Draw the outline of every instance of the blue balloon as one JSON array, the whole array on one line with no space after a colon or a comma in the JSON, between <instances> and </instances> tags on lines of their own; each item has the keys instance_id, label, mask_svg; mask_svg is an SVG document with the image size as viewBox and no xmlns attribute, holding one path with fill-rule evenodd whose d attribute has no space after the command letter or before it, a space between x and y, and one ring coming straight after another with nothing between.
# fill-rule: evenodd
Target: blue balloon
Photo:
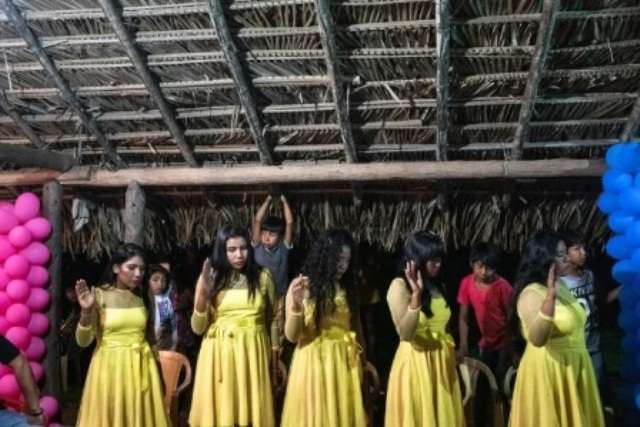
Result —
<instances>
[{"instance_id":1,"label":"blue balloon","mask_svg":"<svg viewBox=\"0 0 640 427\"><path fill-rule=\"evenodd\" d=\"M622 157L624 149L624 144L619 143L613 145L609 147L606 153L605 158L607 164L609 168L614 169L622 169L619 167L620 163L620 158Z\"/></svg>"},{"instance_id":2,"label":"blue balloon","mask_svg":"<svg viewBox=\"0 0 640 427\"><path fill-rule=\"evenodd\" d=\"M627 239L623 236L613 236L607 243L605 247L608 254L615 259L622 260L631 257L634 248ZM615 271L615 265L614 267L614 273Z\"/></svg>"},{"instance_id":3,"label":"blue balloon","mask_svg":"<svg viewBox=\"0 0 640 427\"><path fill-rule=\"evenodd\" d=\"M608 220L608 224L611 230L617 233L625 233L634 223L635 218L633 214L627 211L619 210L620 211L615 211L609 216ZM638 221L637 226L637 234L640 238L640 221Z\"/></svg>"},{"instance_id":4,"label":"blue balloon","mask_svg":"<svg viewBox=\"0 0 640 427\"><path fill-rule=\"evenodd\" d=\"M635 354L640 350L640 342L638 339L638 337L633 334L629 335L625 335L622 341L622 346L625 351L628 352Z\"/></svg>"},{"instance_id":5,"label":"blue balloon","mask_svg":"<svg viewBox=\"0 0 640 427\"><path fill-rule=\"evenodd\" d=\"M625 259L616 263L613 267L612 272L612 276L618 283L623 284L627 284L634 280L638 276L639 270L636 268L634 266L630 260Z\"/></svg>"},{"instance_id":6,"label":"blue balloon","mask_svg":"<svg viewBox=\"0 0 640 427\"><path fill-rule=\"evenodd\" d=\"M630 381L636 382L640 377L640 368L637 363L634 357L624 357L620 365L620 372L622 377Z\"/></svg>"},{"instance_id":7,"label":"blue balloon","mask_svg":"<svg viewBox=\"0 0 640 427\"><path fill-rule=\"evenodd\" d=\"M636 279L633 279L623 285L620 291L619 296L619 300L621 308L631 310L634 308L639 298L637 294L632 290L630 284Z\"/></svg>"},{"instance_id":8,"label":"blue balloon","mask_svg":"<svg viewBox=\"0 0 640 427\"><path fill-rule=\"evenodd\" d=\"M619 202L619 208L623 210L635 213L640 213L640 188L631 187L622 191L620 194L618 204Z\"/></svg>"},{"instance_id":9,"label":"blue balloon","mask_svg":"<svg viewBox=\"0 0 640 427\"><path fill-rule=\"evenodd\" d=\"M632 176L628 173L615 170L609 170L604 174L602 179L604 191L618 193L634 184Z\"/></svg>"},{"instance_id":10,"label":"blue balloon","mask_svg":"<svg viewBox=\"0 0 640 427\"><path fill-rule=\"evenodd\" d=\"M610 214L615 211L618 207L618 197L611 193L603 193L599 198L597 204L599 209L605 214Z\"/></svg>"}]
</instances>

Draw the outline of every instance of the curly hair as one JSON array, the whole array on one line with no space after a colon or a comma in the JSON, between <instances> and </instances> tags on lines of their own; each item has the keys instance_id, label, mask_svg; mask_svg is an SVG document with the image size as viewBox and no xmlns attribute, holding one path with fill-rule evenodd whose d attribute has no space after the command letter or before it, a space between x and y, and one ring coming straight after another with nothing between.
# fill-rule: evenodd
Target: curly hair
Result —
<instances>
[{"instance_id":1,"label":"curly hair","mask_svg":"<svg viewBox=\"0 0 640 427\"><path fill-rule=\"evenodd\" d=\"M344 246L350 248L352 256L347 270L339 280L340 285L346 291L348 304L353 316L358 314L359 310L358 297L358 291L353 268L355 256L354 251L354 241L346 230L332 229L314 243L301 269L301 273L309 277L310 285L309 291L311 299L316 300L315 321L316 326L319 330L321 318L329 313L333 313L335 306L334 300L336 291L335 287L337 276L337 269L340 255Z\"/></svg>"},{"instance_id":2,"label":"curly hair","mask_svg":"<svg viewBox=\"0 0 640 427\"><path fill-rule=\"evenodd\" d=\"M434 277L429 277L426 271L426 265L427 261L444 257L445 252L444 248L444 244L441 238L430 232L422 231L411 234L407 239L404 245L401 269L404 271L404 266L412 260L421 272L425 288L422 293L422 301L421 308L427 317L432 317L433 313L431 309L431 292L428 290L430 286L438 290L446 301L446 296L442 283ZM405 284L408 290L411 292L410 284L405 280Z\"/></svg>"},{"instance_id":3,"label":"curly hair","mask_svg":"<svg viewBox=\"0 0 640 427\"><path fill-rule=\"evenodd\" d=\"M545 284L551 266L556 260L556 255L558 243L564 240L559 233L548 230L541 230L533 235L526 243L521 255L514 284L514 289L508 317L510 340L510 344L513 350L518 352L522 352L525 342L521 334L519 318L517 314L517 305L518 299L525 287L533 283L538 283Z\"/></svg>"},{"instance_id":4,"label":"curly hair","mask_svg":"<svg viewBox=\"0 0 640 427\"><path fill-rule=\"evenodd\" d=\"M229 281L234 270L228 261L226 244L229 239L234 238L243 238L247 246L247 259L245 265L241 271L247 278L249 293L249 298L253 299L259 286L259 279L262 268L255 260L254 252L249 235L248 230L244 227L233 225L228 225L221 228L217 233L211 257L211 267L217 271L216 279L214 283L213 298L230 283Z\"/></svg>"}]
</instances>

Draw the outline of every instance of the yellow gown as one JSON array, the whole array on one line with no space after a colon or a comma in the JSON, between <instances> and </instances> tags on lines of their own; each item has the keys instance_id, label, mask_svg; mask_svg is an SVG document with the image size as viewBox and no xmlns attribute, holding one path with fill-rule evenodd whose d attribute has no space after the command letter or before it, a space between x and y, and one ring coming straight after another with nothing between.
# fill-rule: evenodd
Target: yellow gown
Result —
<instances>
[{"instance_id":1,"label":"yellow gown","mask_svg":"<svg viewBox=\"0 0 640 427\"><path fill-rule=\"evenodd\" d=\"M93 323L86 327L78 325L76 331L76 340L81 347L87 347L95 338L97 342L87 375L77 420L77 427L163 427L169 425L163 401L162 385L155 358L144 334L147 318L147 313L142 299L127 290L96 288L96 304L98 316Z\"/></svg>"},{"instance_id":2,"label":"yellow gown","mask_svg":"<svg viewBox=\"0 0 640 427\"><path fill-rule=\"evenodd\" d=\"M444 298L440 296L432 297L430 306L433 314L429 319L420 309L414 310L409 309L410 295L403 279L397 278L392 282L387 296L394 323L401 339L391 367L388 383L385 419L385 427L420 427L425 426L456 427L465 425L461 394L457 372L453 338L445 330L451 316L451 312Z\"/></svg>"},{"instance_id":3,"label":"yellow gown","mask_svg":"<svg viewBox=\"0 0 640 427\"><path fill-rule=\"evenodd\" d=\"M518 314L523 325L523 335L527 341L527 346L519 365L512 402L509 424L514 427L571 427L575 426L596 427L604 426L603 416L596 379L585 343L584 332L586 313L580 304L563 284L558 287L554 315L552 319L539 311L548 289L540 284L531 284L524 289L518 301ZM541 334L545 342L543 346L534 346L530 341L532 333Z\"/></svg>"},{"instance_id":4,"label":"yellow gown","mask_svg":"<svg viewBox=\"0 0 640 427\"><path fill-rule=\"evenodd\" d=\"M362 427L366 425L366 419L361 392L361 369L360 354L361 350L356 338L356 333L351 330L351 315L344 290L338 288L335 298L335 311L323 317L320 323L320 331L316 331L315 318L315 302L305 299L303 313L291 316L288 312L287 324L299 320L299 316L303 316L302 328L292 360L282 416L281 427Z\"/></svg>"},{"instance_id":5,"label":"yellow gown","mask_svg":"<svg viewBox=\"0 0 640 427\"><path fill-rule=\"evenodd\" d=\"M275 286L271 275L265 268L260 275L260 287L256 291L254 299L250 301L245 276L238 273L232 277L230 286L217 295L215 305L210 305L208 312L200 313L194 310L192 318L192 329L198 334L205 332L197 362L189 421L190 426L195 427L249 426L256 427L270 427L274 425L273 401L269 367L270 349L270 340L268 332L267 304L275 300Z\"/></svg>"}]
</instances>

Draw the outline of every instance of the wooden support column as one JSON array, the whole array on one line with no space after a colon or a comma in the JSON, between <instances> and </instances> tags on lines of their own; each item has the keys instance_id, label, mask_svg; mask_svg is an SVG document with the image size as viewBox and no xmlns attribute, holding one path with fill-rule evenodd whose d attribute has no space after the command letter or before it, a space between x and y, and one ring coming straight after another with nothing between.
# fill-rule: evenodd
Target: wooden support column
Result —
<instances>
[{"instance_id":1,"label":"wooden support column","mask_svg":"<svg viewBox=\"0 0 640 427\"><path fill-rule=\"evenodd\" d=\"M63 224L62 220L63 192L62 185L57 181L50 181L43 186L43 215L50 221L52 228L52 233L47 243L51 256L49 267L49 289L51 304L46 314L50 323L49 333L45 338L46 356L43 362L43 367L46 377L43 392L54 397L59 401L61 394L61 367L60 360L58 334L60 321L59 316L62 293L61 273L62 257L62 238Z\"/></svg>"},{"instance_id":2,"label":"wooden support column","mask_svg":"<svg viewBox=\"0 0 640 427\"><path fill-rule=\"evenodd\" d=\"M267 139L263 120L258 109L252 81L249 77L241 59L241 55L234 40L226 18L222 0L208 0L207 4L211 23L214 28L218 42L222 50L236 88L240 104L243 108L250 132L258 150L261 162L266 165L274 165L273 151Z\"/></svg>"},{"instance_id":3,"label":"wooden support column","mask_svg":"<svg viewBox=\"0 0 640 427\"><path fill-rule=\"evenodd\" d=\"M519 160L522 158L523 148L529 139L530 122L532 116L538 89L542 80L544 67L550 50L551 38L555 25L555 21L557 16L556 12L559 6L559 0L544 0L543 5L543 9L536 40L536 45L532 60L528 78L526 85L519 117L519 122L514 135L514 145L512 151L512 159Z\"/></svg>"},{"instance_id":4,"label":"wooden support column","mask_svg":"<svg viewBox=\"0 0 640 427\"><path fill-rule=\"evenodd\" d=\"M436 47L437 57L436 80L437 108L436 114L437 124L436 142L437 146L436 155L437 160L446 162L448 147L449 109L449 75L450 41L451 37L450 6L449 0L436 0L436 9L435 13L436 29Z\"/></svg>"},{"instance_id":5,"label":"wooden support column","mask_svg":"<svg viewBox=\"0 0 640 427\"><path fill-rule=\"evenodd\" d=\"M38 149L16 145L3 144L0 148L0 161L7 161L21 167L37 167L65 172L75 166L77 162L72 156L46 150Z\"/></svg>"},{"instance_id":6,"label":"wooden support column","mask_svg":"<svg viewBox=\"0 0 640 427\"><path fill-rule=\"evenodd\" d=\"M137 181L130 181L128 185L126 193L125 208L123 218L125 232L124 241L128 243L134 243L144 247L144 221L145 195L143 190Z\"/></svg>"}]
</instances>

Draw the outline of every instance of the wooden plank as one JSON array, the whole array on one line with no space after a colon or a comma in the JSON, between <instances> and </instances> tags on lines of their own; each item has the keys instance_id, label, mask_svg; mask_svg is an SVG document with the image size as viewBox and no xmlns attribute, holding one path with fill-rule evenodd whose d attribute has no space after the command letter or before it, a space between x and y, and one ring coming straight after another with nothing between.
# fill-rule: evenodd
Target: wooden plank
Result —
<instances>
[{"instance_id":1,"label":"wooden plank","mask_svg":"<svg viewBox=\"0 0 640 427\"><path fill-rule=\"evenodd\" d=\"M137 181L129 181L125 197L125 208L123 212L124 233L124 241L127 243L135 243L144 248L144 214L146 198L143 190Z\"/></svg>"},{"instance_id":2,"label":"wooden plank","mask_svg":"<svg viewBox=\"0 0 640 427\"><path fill-rule=\"evenodd\" d=\"M16 145L3 144L0 148L0 161L10 162L21 167L37 167L47 169L51 169L59 171L66 171L77 164L76 159L69 155L51 151Z\"/></svg>"},{"instance_id":3,"label":"wooden plank","mask_svg":"<svg viewBox=\"0 0 640 427\"><path fill-rule=\"evenodd\" d=\"M54 397L60 402L62 388L59 338L60 312L60 306L63 297L62 286L62 239L63 223L62 219L63 201L63 189L58 181L50 181L44 185L42 201L43 214L49 221L52 227L52 234L46 243L51 253L50 263L48 267L49 275L49 292L51 303L46 313L50 326L49 332L45 338L46 355L42 365L46 375L46 380L44 385L43 392Z\"/></svg>"},{"instance_id":4,"label":"wooden plank","mask_svg":"<svg viewBox=\"0 0 640 427\"><path fill-rule=\"evenodd\" d=\"M555 0L544 0L541 20L539 26L536 42L535 51L532 60L528 78L525 88L524 95L519 117L519 123L514 134L514 144L512 152L512 156L516 161L522 157L524 144L528 141L529 135L529 126L531 119L539 86L542 79L545 63L551 48L551 37L555 27L556 13L559 6L559 1Z\"/></svg>"},{"instance_id":5,"label":"wooden plank","mask_svg":"<svg viewBox=\"0 0 640 427\"><path fill-rule=\"evenodd\" d=\"M124 24L122 17L122 6L114 0L100 0L100 4L108 21L118 37L128 56L144 83L152 99L157 106L167 127L186 162L193 167L199 167L198 163L195 158L191 148L187 143L184 136L184 132L177 120L173 108L168 102L161 90L159 85L157 76L153 75L146 63L146 60L138 48L134 45L133 38Z\"/></svg>"},{"instance_id":6,"label":"wooden plank","mask_svg":"<svg viewBox=\"0 0 640 427\"><path fill-rule=\"evenodd\" d=\"M436 117L437 127L436 140L437 146L436 159L440 161L447 160L449 119L449 73L450 51L451 32L450 13L450 7L449 0L436 0L435 2L437 63L436 68L436 84L437 104Z\"/></svg>"}]
</instances>

